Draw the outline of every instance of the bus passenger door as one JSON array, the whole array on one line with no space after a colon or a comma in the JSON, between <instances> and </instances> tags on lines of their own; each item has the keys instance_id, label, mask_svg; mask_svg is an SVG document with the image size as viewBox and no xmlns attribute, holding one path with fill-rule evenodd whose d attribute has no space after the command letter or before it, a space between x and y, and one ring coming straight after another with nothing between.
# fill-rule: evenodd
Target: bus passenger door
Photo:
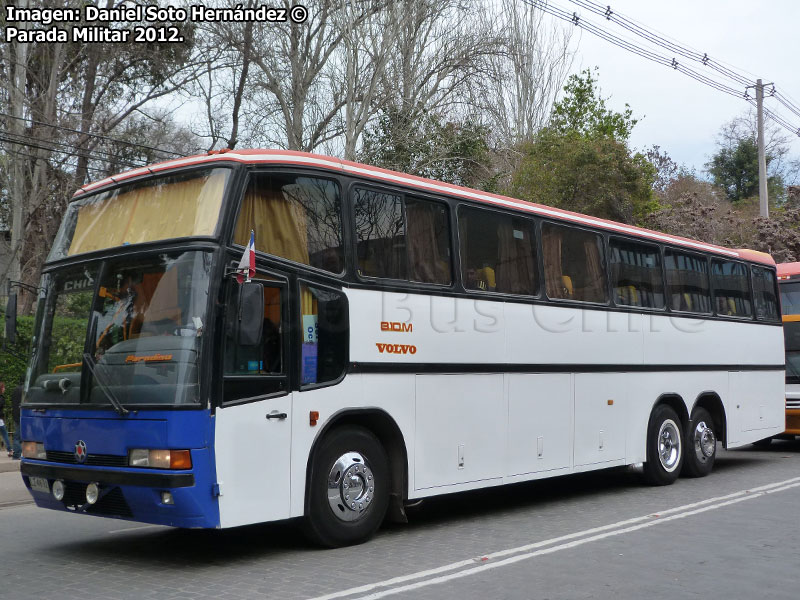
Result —
<instances>
[{"instance_id":1,"label":"bus passenger door","mask_svg":"<svg viewBox=\"0 0 800 600\"><path fill-rule=\"evenodd\" d=\"M221 527L227 527L288 518L290 502L291 399L288 372L287 283L259 274L252 280L263 287L264 317L261 331L241 332L237 326L241 288L234 279L231 283L227 298L222 369L224 373L222 404L215 413L215 450Z\"/></svg>"}]
</instances>

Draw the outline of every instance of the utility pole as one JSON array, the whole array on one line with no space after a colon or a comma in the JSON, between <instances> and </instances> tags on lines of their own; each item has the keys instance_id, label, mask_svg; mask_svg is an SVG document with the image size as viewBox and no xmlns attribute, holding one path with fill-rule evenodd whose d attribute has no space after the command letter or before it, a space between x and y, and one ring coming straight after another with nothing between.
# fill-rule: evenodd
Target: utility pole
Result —
<instances>
[{"instance_id":1,"label":"utility pole","mask_svg":"<svg viewBox=\"0 0 800 600\"><path fill-rule=\"evenodd\" d=\"M758 158L759 195L760 205L760 215L765 218L769 217L766 164L765 151L763 105L764 93L762 80L758 79L756 85L757 117L757 124L758 132L757 136Z\"/></svg>"}]
</instances>

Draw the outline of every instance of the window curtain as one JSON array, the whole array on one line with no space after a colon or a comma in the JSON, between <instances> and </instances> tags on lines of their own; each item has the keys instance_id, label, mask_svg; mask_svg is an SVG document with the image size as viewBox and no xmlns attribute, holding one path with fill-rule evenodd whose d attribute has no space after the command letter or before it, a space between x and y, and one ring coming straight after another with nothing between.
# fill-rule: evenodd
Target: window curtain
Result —
<instances>
[{"instance_id":1,"label":"window curtain","mask_svg":"<svg viewBox=\"0 0 800 600\"><path fill-rule=\"evenodd\" d=\"M586 259L586 271L587 275L586 284L583 291L583 297L578 299L596 302L604 302L607 298L605 273L599 244L599 240L595 235L590 235L586 237L583 245Z\"/></svg>"},{"instance_id":2,"label":"window curtain","mask_svg":"<svg viewBox=\"0 0 800 600\"><path fill-rule=\"evenodd\" d=\"M498 261L496 267L496 291L506 293L531 295L535 294L534 273L534 256L530 228L518 223L521 228L523 238L519 239L514 237L515 225L511 218L502 218L498 228Z\"/></svg>"},{"instance_id":3,"label":"window curtain","mask_svg":"<svg viewBox=\"0 0 800 600\"><path fill-rule=\"evenodd\" d=\"M409 270L409 276L412 281L447 284L451 282L449 257L441 255L439 237L445 235L449 246L449 238L446 227L442 227L443 231L437 231L437 225L446 219L441 210L437 205L411 200L407 200L406 205L407 233L406 238L408 246ZM437 216L444 217L437 220Z\"/></svg>"},{"instance_id":4,"label":"window curtain","mask_svg":"<svg viewBox=\"0 0 800 600\"><path fill-rule=\"evenodd\" d=\"M546 225L543 229L542 240L546 291L549 298L564 298L569 296L565 292L565 288L562 276L562 231Z\"/></svg>"},{"instance_id":5,"label":"window curtain","mask_svg":"<svg viewBox=\"0 0 800 600\"><path fill-rule=\"evenodd\" d=\"M128 191L106 195L79 208L76 226L67 255L72 255L126 244L130 244L195 235L213 235L218 220L221 202L228 171L223 169L208 176L179 181L168 181L153 185L140 186Z\"/></svg>"},{"instance_id":6,"label":"window curtain","mask_svg":"<svg viewBox=\"0 0 800 600\"><path fill-rule=\"evenodd\" d=\"M277 190L271 184L272 179L257 177L250 182L243 201L234 234L234 243L246 246L249 241L251 228L255 233L255 246L257 250L304 264L309 264L306 211L299 200L298 191L291 186L283 186Z\"/></svg>"}]
</instances>

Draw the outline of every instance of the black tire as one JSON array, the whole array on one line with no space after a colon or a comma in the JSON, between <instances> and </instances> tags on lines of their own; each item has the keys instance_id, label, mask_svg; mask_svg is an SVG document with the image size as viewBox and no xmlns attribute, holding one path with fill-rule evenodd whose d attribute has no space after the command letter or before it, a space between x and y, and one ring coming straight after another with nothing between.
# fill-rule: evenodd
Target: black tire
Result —
<instances>
[{"instance_id":1,"label":"black tire","mask_svg":"<svg viewBox=\"0 0 800 600\"><path fill-rule=\"evenodd\" d=\"M327 433L315 449L311 463L308 496L308 507L305 522L306 534L312 542L331 548L362 543L373 536L385 517L389 501L390 483L390 472L386 452L376 437L367 429L357 426L344 426ZM344 495L357 492L357 497L348 499L349 504L345 504ZM329 479L332 485L329 499Z\"/></svg>"},{"instance_id":2,"label":"black tire","mask_svg":"<svg viewBox=\"0 0 800 600\"><path fill-rule=\"evenodd\" d=\"M682 424L676 412L669 405L661 404L654 408L649 421L647 433L647 460L644 464L644 478L649 484L658 486L671 484L678 478L683 462L683 440L684 436ZM662 436L665 442L662 448Z\"/></svg>"},{"instance_id":3,"label":"black tire","mask_svg":"<svg viewBox=\"0 0 800 600\"><path fill-rule=\"evenodd\" d=\"M769 448L771 446L773 438L772 437L768 437L761 440L755 441L752 445L758 448L763 449Z\"/></svg>"},{"instance_id":4,"label":"black tire","mask_svg":"<svg viewBox=\"0 0 800 600\"><path fill-rule=\"evenodd\" d=\"M698 407L692 412L692 416L686 430L684 448L684 463L682 469L682 475L689 477L704 477L712 471L715 460L718 435L714 429L714 422L709 412L705 408Z\"/></svg>"}]
</instances>

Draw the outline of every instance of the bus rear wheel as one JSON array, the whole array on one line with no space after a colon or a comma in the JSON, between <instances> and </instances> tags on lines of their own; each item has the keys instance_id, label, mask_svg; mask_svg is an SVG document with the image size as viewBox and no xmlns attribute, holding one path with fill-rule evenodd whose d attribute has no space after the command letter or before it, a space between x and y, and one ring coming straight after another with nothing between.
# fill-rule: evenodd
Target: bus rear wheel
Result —
<instances>
[{"instance_id":1,"label":"bus rear wheel","mask_svg":"<svg viewBox=\"0 0 800 600\"><path fill-rule=\"evenodd\" d=\"M715 462L717 439L713 428L714 424L710 414L706 409L698 407L693 412L687 430L682 474L689 477L702 477L708 475L711 471Z\"/></svg>"},{"instance_id":2,"label":"bus rear wheel","mask_svg":"<svg viewBox=\"0 0 800 600\"><path fill-rule=\"evenodd\" d=\"M665 404L660 404L654 409L649 420L647 435L647 460L644 464L644 479L652 485L667 485L672 483L676 480L680 473L683 461L683 435L679 417L673 409Z\"/></svg>"},{"instance_id":3,"label":"bus rear wheel","mask_svg":"<svg viewBox=\"0 0 800 600\"><path fill-rule=\"evenodd\" d=\"M343 426L327 434L315 450L311 466L308 509L306 519L306 533L313 542L329 547L337 547L361 543L372 537L382 523L387 510L389 498L389 470L386 452L376 437L367 429L356 426Z\"/></svg>"}]
</instances>

